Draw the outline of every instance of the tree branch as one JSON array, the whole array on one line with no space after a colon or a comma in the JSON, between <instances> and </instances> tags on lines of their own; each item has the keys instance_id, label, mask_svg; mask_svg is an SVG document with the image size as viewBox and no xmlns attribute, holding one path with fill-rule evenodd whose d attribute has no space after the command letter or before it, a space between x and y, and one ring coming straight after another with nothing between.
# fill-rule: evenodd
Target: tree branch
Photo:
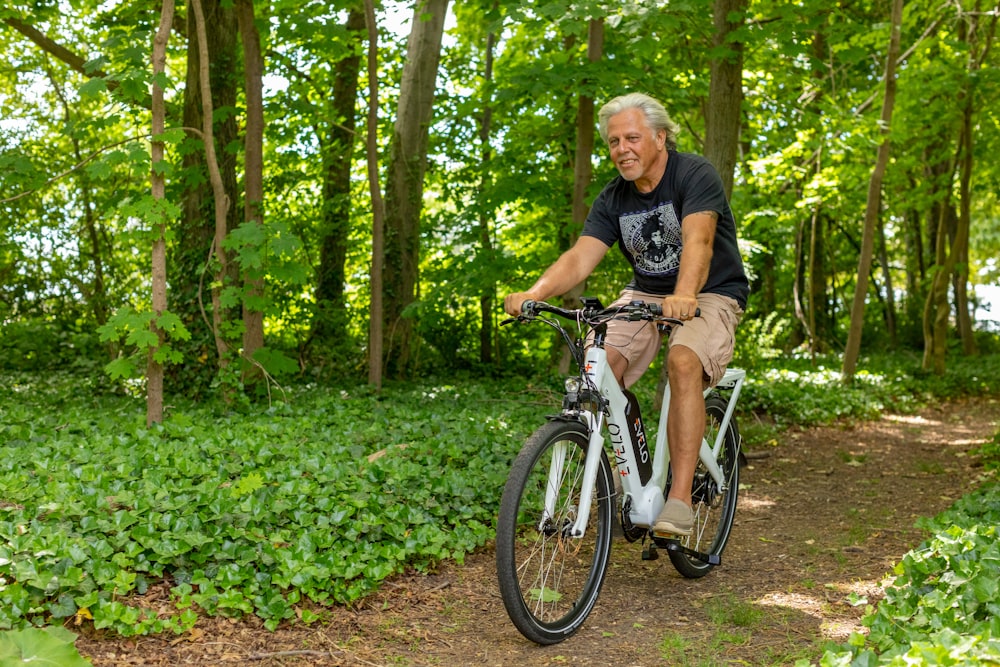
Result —
<instances>
[{"instance_id":1,"label":"tree branch","mask_svg":"<svg viewBox=\"0 0 1000 667\"><path fill-rule=\"evenodd\" d=\"M97 79L103 79L109 92L115 91L121 85L118 81L110 77L108 73L98 68L88 68L86 59L51 39L34 27L16 18L7 18L3 21L15 30L29 39L43 50L66 64L75 71L87 77ZM143 108L151 109L152 103L150 98L139 103Z\"/></svg>"},{"instance_id":2,"label":"tree branch","mask_svg":"<svg viewBox=\"0 0 1000 667\"><path fill-rule=\"evenodd\" d=\"M45 51L65 63L78 72L92 78L107 78L108 74L99 69L88 69L84 58L71 51L48 37L35 28L15 18L8 18L3 21L33 42ZM118 86L118 81L108 81L108 88L112 89Z\"/></svg>"},{"instance_id":3,"label":"tree branch","mask_svg":"<svg viewBox=\"0 0 1000 667\"><path fill-rule=\"evenodd\" d=\"M119 146L144 139L152 134L131 137L106 145L95 151L85 158L62 172L50 178L37 188L26 190L14 195L0 199L0 204L12 202L28 196L59 180L89 163L103 153ZM181 127L179 128L203 138L205 138L201 130L191 127Z\"/></svg>"}]
</instances>

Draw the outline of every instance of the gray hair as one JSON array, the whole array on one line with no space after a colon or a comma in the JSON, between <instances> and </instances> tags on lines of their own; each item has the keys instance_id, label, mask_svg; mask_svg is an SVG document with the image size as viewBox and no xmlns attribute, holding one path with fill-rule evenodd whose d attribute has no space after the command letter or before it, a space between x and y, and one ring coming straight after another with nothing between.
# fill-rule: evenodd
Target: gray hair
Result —
<instances>
[{"instance_id":1,"label":"gray hair","mask_svg":"<svg viewBox=\"0 0 1000 667\"><path fill-rule=\"evenodd\" d=\"M607 126L611 117L628 109L636 108L642 111L648 124L655 132L662 130L666 132L666 140L665 145L667 149L675 150L677 145L677 139L680 129L679 125L670 118L662 104L651 96L641 93L630 93L616 97L605 104L598 112L599 133L603 141L607 142Z\"/></svg>"}]
</instances>

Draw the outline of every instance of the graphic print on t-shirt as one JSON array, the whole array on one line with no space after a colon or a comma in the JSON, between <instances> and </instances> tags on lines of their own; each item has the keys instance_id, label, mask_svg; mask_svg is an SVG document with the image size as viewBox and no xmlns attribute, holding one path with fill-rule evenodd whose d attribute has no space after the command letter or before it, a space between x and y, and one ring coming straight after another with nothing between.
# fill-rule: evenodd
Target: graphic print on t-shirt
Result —
<instances>
[{"instance_id":1,"label":"graphic print on t-shirt","mask_svg":"<svg viewBox=\"0 0 1000 667\"><path fill-rule=\"evenodd\" d=\"M678 272L682 242L681 229L672 205L668 202L657 206L654 210L623 215L619 218L624 248L634 259L635 270L646 275L671 275Z\"/></svg>"}]
</instances>

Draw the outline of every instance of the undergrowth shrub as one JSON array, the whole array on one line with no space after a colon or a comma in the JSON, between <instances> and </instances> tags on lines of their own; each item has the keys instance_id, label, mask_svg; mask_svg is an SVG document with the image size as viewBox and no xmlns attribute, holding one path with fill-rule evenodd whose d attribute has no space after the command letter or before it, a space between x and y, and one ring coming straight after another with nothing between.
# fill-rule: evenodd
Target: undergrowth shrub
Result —
<instances>
[{"instance_id":1,"label":"undergrowth shrub","mask_svg":"<svg viewBox=\"0 0 1000 667\"><path fill-rule=\"evenodd\" d=\"M77 326L37 320L17 320L0 325L0 370L15 371L74 370L86 372L99 369L102 359L107 353L101 348L97 335Z\"/></svg>"},{"instance_id":2,"label":"undergrowth shrub","mask_svg":"<svg viewBox=\"0 0 1000 667\"><path fill-rule=\"evenodd\" d=\"M894 569L894 578L885 589L885 598L875 607L869 607L862 621L869 631L867 636L854 634L848 645L827 650L819 664L823 667L890 665L994 665L1000 663L1000 542L997 535L1000 522L1000 484L993 482L958 501L946 512L934 518L920 520L917 524L932 531L933 535L918 548L908 553Z\"/></svg>"},{"instance_id":3,"label":"undergrowth shrub","mask_svg":"<svg viewBox=\"0 0 1000 667\"><path fill-rule=\"evenodd\" d=\"M841 371L841 359L835 356L809 357L784 357L750 369L740 406L743 412L752 412L775 422L779 427L816 425L843 419L873 419L888 411L910 413L928 404L969 396L1000 395L1000 355L985 355L974 357L957 357L949 359L946 373L940 376L921 370L918 356L908 352L862 358L852 383L845 385Z\"/></svg>"},{"instance_id":4,"label":"undergrowth shrub","mask_svg":"<svg viewBox=\"0 0 1000 667\"><path fill-rule=\"evenodd\" d=\"M979 448L978 453L982 460L985 467L989 470L995 470L1000 469L1000 430L992 437L992 439Z\"/></svg>"},{"instance_id":5,"label":"undergrowth shrub","mask_svg":"<svg viewBox=\"0 0 1000 667\"><path fill-rule=\"evenodd\" d=\"M364 389L349 392L311 386L290 389L287 400L254 417L213 414L214 406L174 405L164 426L147 429L139 402L79 394L69 384L58 398L23 381L0 384L0 399L10 406L0 419L0 595L0 629L87 620L123 635L188 630L201 614L261 617L269 629L288 619L315 620L328 604L349 604L374 591L386 577L410 568L426 571L445 559L459 560L492 537L495 512L509 466L529 428L536 426L539 409L486 385L387 388L381 396ZM165 614L143 603L145 592L166 583L174 610Z\"/></svg>"}]
</instances>

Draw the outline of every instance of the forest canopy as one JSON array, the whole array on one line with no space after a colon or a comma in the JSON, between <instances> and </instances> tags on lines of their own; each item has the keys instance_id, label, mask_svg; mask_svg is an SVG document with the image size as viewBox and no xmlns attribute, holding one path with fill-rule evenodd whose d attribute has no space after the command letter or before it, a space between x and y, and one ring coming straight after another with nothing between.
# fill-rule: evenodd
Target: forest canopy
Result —
<instances>
[{"instance_id":1,"label":"forest canopy","mask_svg":"<svg viewBox=\"0 0 1000 667\"><path fill-rule=\"evenodd\" d=\"M79 1L0 4L0 106L0 365L29 370L73 366L123 382L165 374L164 391L191 394L296 378L371 380L442 369L486 372L556 363L559 349L545 333L501 330L503 295L524 288L576 238L591 200L615 172L595 131L594 109L620 92L641 91L658 97L682 128L679 149L709 156L729 186L752 288L741 346L765 335L784 351L850 353L852 335L867 349L913 349L929 371L944 372L946 351L974 354L994 340L997 321L983 322L977 289L998 284L1000 166L1000 72L994 43L1000 9L994 0L913 0L892 11L891 3L753 0L466 2L391 3L194 0L189 4ZM582 289L610 301L629 272L615 252Z\"/></svg>"}]
</instances>

